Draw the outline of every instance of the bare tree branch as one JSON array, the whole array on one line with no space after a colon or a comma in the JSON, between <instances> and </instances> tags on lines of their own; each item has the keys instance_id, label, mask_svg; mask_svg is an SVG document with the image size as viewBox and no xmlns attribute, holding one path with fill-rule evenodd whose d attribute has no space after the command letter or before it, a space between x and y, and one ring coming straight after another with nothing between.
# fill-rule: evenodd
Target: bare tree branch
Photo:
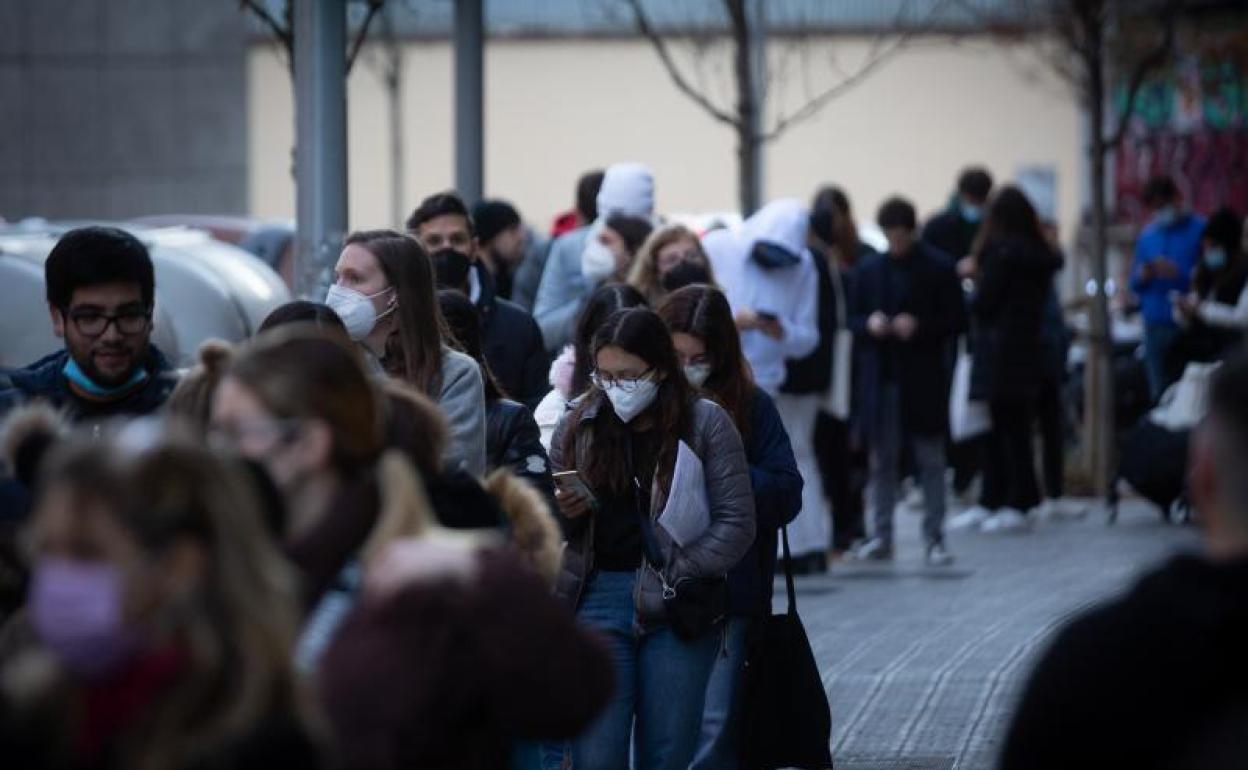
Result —
<instances>
[{"instance_id":1,"label":"bare tree branch","mask_svg":"<svg viewBox=\"0 0 1248 770\"><path fill-rule=\"evenodd\" d=\"M704 94L691 85L674 61L664 39L653 27L642 6L641 0L625 0L633 11L637 30L652 46L669 76L678 89L716 120L727 125L736 127L738 123L737 117L716 105Z\"/></svg>"},{"instance_id":2,"label":"bare tree branch","mask_svg":"<svg viewBox=\"0 0 1248 770\"><path fill-rule=\"evenodd\" d=\"M385 4L385 0L368 0L368 11L348 52L345 68L345 73L349 74L362 47L373 19Z\"/></svg>"},{"instance_id":3,"label":"bare tree branch","mask_svg":"<svg viewBox=\"0 0 1248 770\"><path fill-rule=\"evenodd\" d=\"M874 72L907 45L915 30L914 25L904 24L909 5L904 3L899 6L897 15L890 27L894 29L906 29L896 37L890 45L885 46L886 35L882 34L875 37L865 60L853 73L806 101L804 105L788 115L779 115L774 126L760 136L761 141L768 142L773 141L794 125L812 117L830 103ZM943 0L932 5L925 21L929 21L948 4L948 0Z\"/></svg>"},{"instance_id":4,"label":"bare tree branch","mask_svg":"<svg viewBox=\"0 0 1248 770\"><path fill-rule=\"evenodd\" d=\"M241 10L250 11L263 23L284 46L288 52L293 51L293 30L280 22L257 0L240 0L239 6Z\"/></svg>"},{"instance_id":5,"label":"bare tree branch","mask_svg":"<svg viewBox=\"0 0 1248 770\"><path fill-rule=\"evenodd\" d=\"M1114 132L1105 140L1103 151L1107 153L1117 148L1123 139L1133 113L1138 94L1149 74L1161 67L1170 59L1174 48L1178 24L1178 17L1183 5L1183 0L1171 0L1166 6L1160 18L1163 28L1163 36L1158 45L1136 63L1130 78L1126 94L1126 101Z\"/></svg>"}]
</instances>

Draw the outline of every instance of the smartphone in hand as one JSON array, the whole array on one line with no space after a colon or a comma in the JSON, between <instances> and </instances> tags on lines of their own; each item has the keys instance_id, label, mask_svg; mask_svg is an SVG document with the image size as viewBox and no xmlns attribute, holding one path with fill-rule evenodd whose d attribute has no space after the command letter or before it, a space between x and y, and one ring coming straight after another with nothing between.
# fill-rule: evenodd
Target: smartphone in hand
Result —
<instances>
[{"instance_id":1,"label":"smartphone in hand","mask_svg":"<svg viewBox=\"0 0 1248 770\"><path fill-rule=\"evenodd\" d=\"M588 485L576 470L553 472L552 477L557 487L561 490L575 493L582 497L591 504L597 502Z\"/></svg>"}]
</instances>

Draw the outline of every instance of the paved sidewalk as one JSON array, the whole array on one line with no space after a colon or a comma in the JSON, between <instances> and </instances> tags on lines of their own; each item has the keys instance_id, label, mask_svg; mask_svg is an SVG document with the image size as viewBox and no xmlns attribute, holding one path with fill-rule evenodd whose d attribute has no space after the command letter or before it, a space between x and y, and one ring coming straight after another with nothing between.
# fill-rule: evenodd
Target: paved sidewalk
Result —
<instances>
[{"instance_id":1,"label":"paved sidewalk","mask_svg":"<svg viewBox=\"0 0 1248 770\"><path fill-rule=\"evenodd\" d=\"M1125 587L1142 570L1177 550L1198 545L1194 529L1163 524L1153 508L1137 501L1125 501L1118 524L1108 528L1099 508L1081 520L1042 522L1025 535L949 534L949 545L958 563L944 570L926 568L922 562L918 516L898 507L898 550L892 565L836 564L830 575L798 579L799 607L831 698L834 726L833 747L837 770L979 770L993 767L1012 708L1037 653L1067 616ZM777 607L783 596L782 582L777 583Z\"/></svg>"}]
</instances>

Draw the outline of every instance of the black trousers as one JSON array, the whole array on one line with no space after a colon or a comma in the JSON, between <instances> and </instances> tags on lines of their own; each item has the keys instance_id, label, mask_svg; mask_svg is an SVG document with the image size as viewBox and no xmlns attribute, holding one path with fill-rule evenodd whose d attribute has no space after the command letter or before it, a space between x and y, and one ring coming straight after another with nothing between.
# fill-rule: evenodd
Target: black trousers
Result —
<instances>
[{"instance_id":1,"label":"black trousers","mask_svg":"<svg viewBox=\"0 0 1248 770\"><path fill-rule=\"evenodd\" d=\"M1033 398L1012 397L989 400L993 428L988 435L984 463L984 478L981 505L991 511L1007 506L1025 512L1039 505L1041 498L1035 471L1034 453L1032 447L1032 429L1035 421L1036 403Z\"/></svg>"},{"instance_id":2,"label":"black trousers","mask_svg":"<svg viewBox=\"0 0 1248 770\"><path fill-rule=\"evenodd\" d=\"M1065 414L1060 386L1056 382L1043 385L1040 392L1038 404L1038 414L1042 451L1042 464L1045 496L1051 499L1058 499L1064 495L1064 454L1066 434Z\"/></svg>"},{"instance_id":3,"label":"black trousers","mask_svg":"<svg viewBox=\"0 0 1248 770\"><path fill-rule=\"evenodd\" d=\"M814 445L825 497L829 500L832 511L832 549L845 550L866 535L864 497L867 475L867 457L865 449L853 447L852 430L849 424L832 416L821 410L816 418Z\"/></svg>"}]
</instances>

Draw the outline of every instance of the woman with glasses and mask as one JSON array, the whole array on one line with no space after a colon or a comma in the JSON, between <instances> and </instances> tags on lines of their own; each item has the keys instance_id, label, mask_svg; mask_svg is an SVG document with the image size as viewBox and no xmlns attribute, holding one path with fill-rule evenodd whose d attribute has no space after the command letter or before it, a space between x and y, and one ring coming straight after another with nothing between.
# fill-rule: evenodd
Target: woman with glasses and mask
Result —
<instances>
[{"instance_id":1,"label":"woman with glasses and mask","mask_svg":"<svg viewBox=\"0 0 1248 770\"><path fill-rule=\"evenodd\" d=\"M134 424L100 441L74 437L54 448L43 465L32 527L35 561L23 622L30 630L30 643L5 656L0 666L0 754L15 767L117 768L250 768L323 766L321 747L313 737L290 658L297 620L295 581L264 530L247 477L238 465L191 442L162 434L160 426L151 421Z\"/></svg>"},{"instance_id":2,"label":"woman with glasses and mask","mask_svg":"<svg viewBox=\"0 0 1248 770\"><path fill-rule=\"evenodd\" d=\"M561 422L552 441L551 461L557 472L575 471L575 478L557 474L557 498L568 540L556 592L573 604L581 621L603 633L612 649L617 669L617 690L606 711L572 747L573 766L579 769L628 768L631 747L638 768L649 770L688 768L697 747L707 683L721 639L725 576L743 558L755 536L754 502L744 448L731 416L716 403L698 396L688 383L664 323L652 310L636 308L615 313L595 334L590 352L594 366L591 388Z\"/></svg>"},{"instance_id":3,"label":"woman with glasses and mask","mask_svg":"<svg viewBox=\"0 0 1248 770\"><path fill-rule=\"evenodd\" d=\"M450 432L446 459L448 468L482 475L486 468L486 437L484 387L478 365L468 356L452 348L439 310L432 264L416 240L388 230L356 232L348 237L335 268L335 283L330 289L325 303L339 315L352 339L358 342L378 369L411 385L435 401L446 414Z\"/></svg>"},{"instance_id":4,"label":"woman with glasses and mask","mask_svg":"<svg viewBox=\"0 0 1248 770\"><path fill-rule=\"evenodd\" d=\"M777 529L793 521L800 510L803 484L788 436L770 397L754 384L742 352L731 309L723 293L710 286L689 286L671 293L657 311L670 331L676 351L688 382L721 405L732 418L743 440L754 498L757 532L754 544L728 575L727 620L722 654L717 656L708 687L699 750L690 768L733 768L739 764L741 700L748 632L751 622L770 612L777 551Z\"/></svg>"}]
</instances>

